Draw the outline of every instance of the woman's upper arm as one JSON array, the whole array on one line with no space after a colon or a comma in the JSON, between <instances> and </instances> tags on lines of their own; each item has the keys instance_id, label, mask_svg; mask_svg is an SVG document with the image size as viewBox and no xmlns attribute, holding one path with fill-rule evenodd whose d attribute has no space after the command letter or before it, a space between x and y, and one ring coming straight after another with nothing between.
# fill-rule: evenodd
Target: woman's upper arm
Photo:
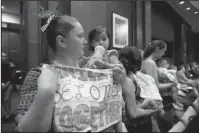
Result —
<instances>
[{"instance_id":1,"label":"woman's upper arm","mask_svg":"<svg viewBox=\"0 0 199 133\"><path fill-rule=\"evenodd\" d=\"M31 70L30 70L24 80L23 84L20 89L20 100L19 105L18 105L16 110L17 114L16 121L18 123L25 113L26 112L27 112L29 108L33 101L37 91L37 80L41 72L40 69L33 69Z\"/></svg>"},{"instance_id":2,"label":"woman's upper arm","mask_svg":"<svg viewBox=\"0 0 199 133\"><path fill-rule=\"evenodd\" d=\"M123 89L123 93L125 104L126 105L128 114L130 114L132 118L132 114L134 112L135 114L136 110L137 107L136 106L135 89L135 86L131 79L129 77L128 81L129 79L128 83L128 87L126 87ZM134 115L133 117L135 117Z\"/></svg>"}]
</instances>

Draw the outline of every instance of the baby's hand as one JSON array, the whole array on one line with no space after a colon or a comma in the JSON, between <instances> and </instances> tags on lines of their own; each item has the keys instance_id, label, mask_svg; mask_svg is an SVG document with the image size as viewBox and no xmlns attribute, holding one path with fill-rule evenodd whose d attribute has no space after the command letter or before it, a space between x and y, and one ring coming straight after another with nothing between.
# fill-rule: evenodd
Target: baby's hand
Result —
<instances>
[{"instance_id":1,"label":"baby's hand","mask_svg":"<svg viewBox=\"0 0 199 133\"><path fill-rule=\"evenodd\" d=\"M99 60L95 60L93 63L93 65L95 65L97 69L103 69L101 68L106 69L110 69L115 67L117 65L113 64L107 63L103 61Z\"/></svg>"},{"instance_id":2,"label":"baby's hand","mask_svg":"<svg viewBox=\"0 0 199 133\"><path fill-rule=\"evenodd\" d=\"M146 108L149 109L156 109L158 106L157 102L153 99L151 98L145 98L143 102L145 103L142 103L147 105Z\"/></svg>"}]
</instances>

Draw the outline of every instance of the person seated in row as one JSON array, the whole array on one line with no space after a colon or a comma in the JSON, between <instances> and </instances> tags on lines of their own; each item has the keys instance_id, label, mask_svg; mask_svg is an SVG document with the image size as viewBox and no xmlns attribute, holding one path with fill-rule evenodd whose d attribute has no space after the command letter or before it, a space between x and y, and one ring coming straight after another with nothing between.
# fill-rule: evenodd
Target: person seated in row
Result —
<instances>
[{"instance_id":1,"label":"person seated in row","mask_svg":"<svg viewBox=\"0 0 199 133\"><path fill-rule=\"evenodd\" d=\"M174 80L178 80L177 79L175 71L171 70L167 70L167 69L169 66L169 65L166 60L160 59L156 61L156 62L159 67L159 77L161 77L161 78L164 82L168 82L168 80L172 81L173 82L177 82ZM185 97L190 94L191 97L196 98L194 97L198 95L197 93L197 90L194 88L187 86L188 85L178 83L177 87L175 88L178 90L177 95L179 96ZM179 101L174 100L173 104L174 108L180 110L184 110L184 105L180 102L182 101L177 102ZM195 95L193 96L191 96L191 95Z\"/></svg>"},{"instance_id":2,"label":"person seated in row","mask_svg":"<svg viewBox=\"0 0 199 133\"><path fill-rule=\"evenodd\" d=\"M191 68L190 73L193 75L194 79L199 79L199 66L196 62L192 62L191 64L190 62L190 70Z\"/></svg>"},{"instance_id":3,"label":"person seated in row","mask_svg":"<svg viewBox=\"0 0 199 133\"><path fill-rule=\"evenodd\" d=\"M186 64L188 65L184 65L185 69L185 74L188 79L194 79L193 73L192 75L190 71L191 71L191 69L190 64Z\"/></svg>"},{"instance_id":4,"label":"person seated in row","mask_svg":"<svg viewBox=\"0 0 199 133\"><path fill-rule=\"evenodd\" d=\"M176 74L177 78L179 83L182 84L190 86L194 86L193 85L195 81L191 79L188 79L185 73L186 71L185 67L186 68L184 65L180 65L178 68L178 70Z\"/></svg>"},{"instance_id":5,"label":"person seated in row","mask_svg":"<svg viewBox=\"0 0 199 133\"><path fill-rule=\"evenodd\" d=\"M176 115L174 115L177 120L178 121L184 113L187 108L187 107L191 105L198 95L198 90L194 87L192 86L192 82L193 80L187 78L185 74L185 69L184 65L181 65L178 69L177 76L179 83L182 84L181 87L174 92L173 91L173 95L174 103L173 101L174 113Z\"/></svg>"}]
</instances>

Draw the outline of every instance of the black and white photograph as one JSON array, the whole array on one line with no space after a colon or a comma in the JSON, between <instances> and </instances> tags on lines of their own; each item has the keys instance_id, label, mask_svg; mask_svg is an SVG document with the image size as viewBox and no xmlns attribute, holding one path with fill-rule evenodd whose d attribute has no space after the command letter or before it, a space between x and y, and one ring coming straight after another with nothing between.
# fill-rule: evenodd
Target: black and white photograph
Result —
<instances>
[{"instance_id":1,"label":"black and white photograph","mask_svg":"<svg viewBox=\"0 0 199 133\"><path fill-rule=\"evenodd\" d=\"M199 131L199 11L199 1L187 0L86 0L1 0L0 4L1 8L1 81L1 132L77 132L115 132L136 133L159 132L165 133L172 132L181 132L183 133Z\"/></svg>"}]
</instances>

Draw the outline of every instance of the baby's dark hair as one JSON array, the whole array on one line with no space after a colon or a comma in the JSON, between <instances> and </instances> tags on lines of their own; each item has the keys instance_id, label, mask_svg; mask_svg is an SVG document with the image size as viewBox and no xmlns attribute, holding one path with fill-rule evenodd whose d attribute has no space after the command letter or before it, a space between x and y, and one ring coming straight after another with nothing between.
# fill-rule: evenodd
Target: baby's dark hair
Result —
<instances>
[{"instance_id":1,"label":"baby's dark hair","mask_svg":"<svg viewBox=\"0 0 199 133\"><path fill-rule=\"evenodd\" d=\"M73 23L77 22L79 21L75 18L70 16L64 15L60 15L62 16L58 16L54 17L48 26L45 31L46 32L47 42L50 48L52 48L52 49L56 54L56 38L59 34L60 35L64 37L66 37L73 28L74 28ZM48 20L49 16L46 16L42 18L41 22L42 26L46 24Z\"/></svg>"},{"instance_id":2,"label":"baby's dark hair","mask_svg":"<svg viewBox=\"0 0 199 133\"><path fill-rule=\"evenodd\" d=\"M160 67L164 60L165 59L161 58L156 60L156 64L159 68Z\"/></svg>"},{"instance_id":3,"label":"baby's dark hair","mask_svg":"<svg viewBox=\"0 0 199 133\"><path fill-rule=\"evenodd\" d=\"M165 43L163 40L154 40L156 41L152 41L149 45L148 44L144 52L144 59L148 58L152 53L156 51L156 48L162 49L166 47L167 47L166 41Z\"/></svg>"},{"instance_id":4,"label":"baby's dark hair","mask_svg":"<svg viewBox=\"0 0 199 133\"><path fill-rule=\"evenodd\" d=\"M105 28L101 26L97 26L97 27L90 31L88 37L89 50L92 51L94 51L95 48L93 47L92 42L94 39L104 32L106 33L109 40L109 42L110 40L111 42L110 35L109 31ZM108 49L110 49L110 44L109 47Z\"/></svg>"},{"instance_id":5,"label":"baby's dark hair","mask_svg":"<svg viewBox=\"0 0 199 133\"><path fill-rule=\"evenodd\" d=\"M140 52L139 49L133 46L127 46L123 48L122 48L120 52L119 53L119 59L120 61L123 65L126 70L127 74L129 74L131 72L135 73L141 69L142 61L142 57Z\"/></svg>"}]
</instances>

